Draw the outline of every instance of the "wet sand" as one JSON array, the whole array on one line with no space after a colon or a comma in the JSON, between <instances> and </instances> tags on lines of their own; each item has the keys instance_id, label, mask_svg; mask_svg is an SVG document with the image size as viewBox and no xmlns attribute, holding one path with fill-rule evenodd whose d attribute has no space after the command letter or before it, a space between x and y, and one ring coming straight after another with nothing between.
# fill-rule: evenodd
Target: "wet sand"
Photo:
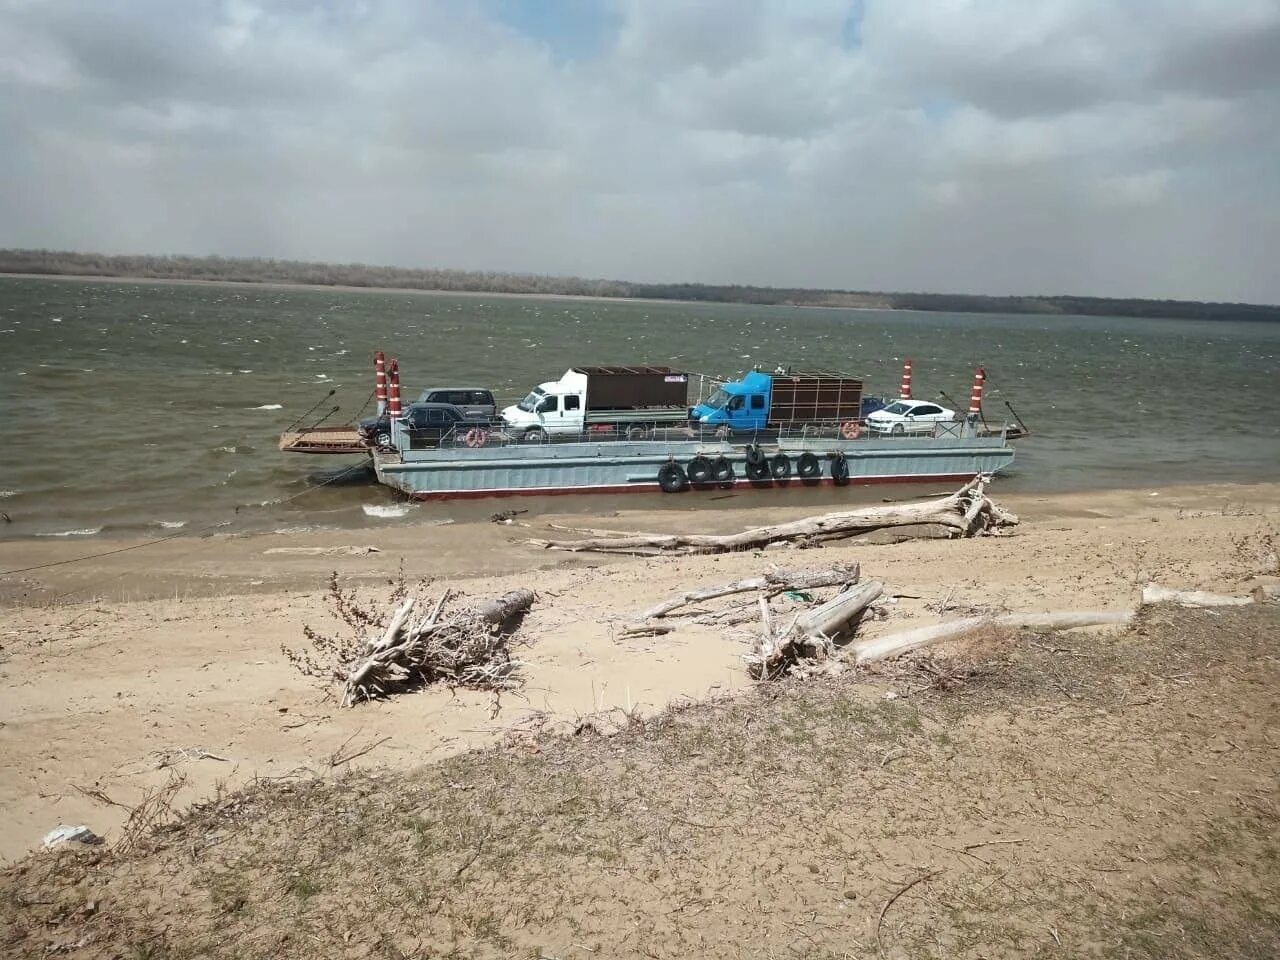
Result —
<instances>
[{"instance_id":1,"label":"wet sand","mask_svg":"<svg viewBox=\"0 0 1280 960\"><path fill-rule=\"evenodd\" d=\"M187 778L184 801L257 778L326 775L355 763L407 768L512 735L533 718L563 722L614 709L655 712L680 699L733 694L749 685L740 659L752 636L751 624L725 631L690 625L664 637L618 639L618 620L681 589L758 573L774 565L813 566L859 561L865 577L883 579L899 598L888 621L867 626L868 634L923 624L939 617L925 607L949 596L953 609L1131 609L1144 582L1243 594L1261 576L1275 577L1280 536L1280 484L1179 487L1043 496L993 494L1024 521L1011 536L960 541L874 537L803 552L782 549L715 557L631 559L547 552L521 541L554 533L551 524L636 530L721 532L813 514L813 507L791 504L697 512L620 510L606 515L529 513L509 527L482 520L438 526L412 525L311 533L184 538L99 558L0 578L0 818L10 827L0 837L0 858L19 857L57 824L86 824L111 838L126 814L84 791L127 804L177 773ZM541 597L520 631L526 686L496 704L487 694L431 690L342 710L316 682L295 672L280 648L303 646L302 626L331 626L324 587L330 572L381 596L403 562L404 570L481 598L530 585ZM51 563L88 553L84 543L11 541L0 543L0 570ZM131 544L94 540L95 553ZM366 747L373 748L355 761L333 763Z\"/></svg>"}]
</instances>

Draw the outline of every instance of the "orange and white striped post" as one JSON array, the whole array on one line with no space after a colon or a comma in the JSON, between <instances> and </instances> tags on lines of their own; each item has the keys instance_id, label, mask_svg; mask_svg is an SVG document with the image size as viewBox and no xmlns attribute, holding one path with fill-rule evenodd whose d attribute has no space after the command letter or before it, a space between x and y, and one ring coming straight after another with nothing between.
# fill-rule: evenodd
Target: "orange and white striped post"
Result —
<instances>
[{"instance_id":1,"label":"orange and white striped post","mask_svg":"<svg viewBox=\"0 0 1280 960\"><path fill-rule=\"evenodd\" d=\"M393 358L389 362L389 391L387 413L393 420L400 417L402 413L399 371L398 366L398 360Z\"/></svg>"},{"instance_id":2,"label":"orange and white striped post","mask_svg":"<svg viewBox=\"0 0 1280 960\"><path fill-rule=\"evenodd\" d=\"M981 410L983 390L984 383L986 376L984 368L980 367L975 370L975 377L970 400L970 404L968 413L971 418L981 416Z\"/></svg>"},{"instance_id":3,"label":"orange and white striped post","mask_svg":"<svg viewBox=\"0 0 1280 960\"><path fill-rule=\"evenodd\" d=\"M900 391L900 399L908 400L912 398L912 362L909 358L905 360L902 377Z\"/></svg>"},{"instance_id":4,"label":"orange and white striped post","mask_svg":"<svg viewBox=\"0 0 1280 960\"><path fill-rule=\"evenodd\" d=\"M374 356L375 366L375 391L377 416L381 416L386 413L388 400L387 379L385 356L384 351L377 351Z\"/></svg>"}]
</instances>

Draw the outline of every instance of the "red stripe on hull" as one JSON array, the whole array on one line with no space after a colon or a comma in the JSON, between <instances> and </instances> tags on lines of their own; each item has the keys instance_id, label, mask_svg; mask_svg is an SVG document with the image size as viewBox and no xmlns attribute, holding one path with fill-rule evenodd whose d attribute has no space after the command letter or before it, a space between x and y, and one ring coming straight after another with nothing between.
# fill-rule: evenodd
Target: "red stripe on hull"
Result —
<instances>
[{"instance_id":1,"label":"red stripe on hull","mask_svg":"<svg viewBox=\"0 0 1280 960\"><path fill-rule=\"evenodd\" d=\"M651 483L640 483L586 487L454 491L444 492L418 492L411 495L413 499L427 501L466 499L501 498L519 496L553 496L579 494L654 493L662 492L655 480ZM829 476L808 481L794 477L783 481L738 479L731 484L713 482L696 485L682 493L711 492L739 487L762 489L774 488L834 486L834 482ZM963 474L915 475L861 478L851 478L846 486L871 486L890 483L912 483L967 482L975 476L971 473Z\"/></svg>"}]
</instances>

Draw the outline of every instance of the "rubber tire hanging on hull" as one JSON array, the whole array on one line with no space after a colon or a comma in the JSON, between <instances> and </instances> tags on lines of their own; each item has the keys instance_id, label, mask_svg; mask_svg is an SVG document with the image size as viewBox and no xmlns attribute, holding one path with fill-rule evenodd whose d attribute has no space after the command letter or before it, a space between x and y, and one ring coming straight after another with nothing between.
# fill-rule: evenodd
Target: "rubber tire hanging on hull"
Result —
<instances>
[{"instance_id":1,"label":"rubber tire hanging on hull","mask_svg":"<svg viewBox=\"0 0 1280 960\"><path fill-rule=\"evenodd\" d=\"M692 483L699 484L711 482L714 476L714 469L711 461L703 456L697 456L690 460L686 468L688 480Z\"/></svg>"},{"instance_id":2,"label":"rubber tire hanging on hull","mask_svg":"<svg viewBox=\"0 0 1280 960\"><path fill-rule=\"evenodd\" d=\"M662 491L668 493L675 493L684 491L688 484L688 479L683 469L676 462L669 462L659 469L657 479Z\"/></svg>"},{"instance_id":3,"label":"rubber tire hanging on hull","mask_svg":"<svg viewBox=\"0 0 1280 960\"><path fill-rule=\"evenodd\" d=\"M746 466L746 473L748 478L755 481L769 479L769 471L768 462L763 452L757 444L750 444L745 448Z\"/></svg>"},{"instance_id":4,"label":"rubber tire hanging on hull","mask_svg":"<svg viewBox=\"0 0 1280 960\"><path fill-rule=\"evenodd\" d=\"M713 473L714 479L718 482L732 482L735 478L735 474L732 463L725 456L719 456L713 463Z\"/></svg>"},{"instance_id":5,"label":"rubber tire hanging on hull","mask_svg":"<svg viewBox=\"0 0 1280 960\"><path fill-rule=\"evenodd\" d=\"M821 464L817 457L812 453L806 452L801 454L797 460L797 473L801 478L808 479L819 477L821 474Z\"/></svg>"},{"instance_id":6,"label":"rubber tire hanging on hull","mask_svg":"<svg viewBox=\"0 0 1280 960\"><path fill-rule=\"evenodd\" d=\"M792 467L789 458L783 453L778 453L771 460L769 465L770 473L775 480L782 480L789 479L792 473Z\"/></svg>"},{"instance_id":7,"label":"rubber tire hanging on hull","mask_svg":"<svg viewBox=\"0 0 1280 960\"><path fill-rule=\"evenodd\" d=\"M833 481L837 486L842 486L848 484L849 480L849 468L846 458L843 453L838 453L832 458L830 471Z\"/></svg>"}]
</instances>

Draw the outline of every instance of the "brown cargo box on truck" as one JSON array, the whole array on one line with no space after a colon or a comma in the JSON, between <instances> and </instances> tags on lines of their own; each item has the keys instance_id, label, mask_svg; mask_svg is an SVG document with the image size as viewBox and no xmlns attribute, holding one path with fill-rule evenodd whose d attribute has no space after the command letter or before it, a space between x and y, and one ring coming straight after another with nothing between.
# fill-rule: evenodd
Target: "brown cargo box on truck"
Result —
<instances>
[{"instance_id":1,"label":"brown cargo box on truck","mask_svg":"<svg viewBox=\"0 0 1280 960\"><path fill-rule=\"evenodd\" d=\"M788 424L860 419L863 384L861 380L834 374L801 373L793 375L773 375L769 417L769 426Z\"/></svg>"},{"instance_id":2,"label":"brown cargo box on truck","mask_svg":"<svg viewBox=\"0 0 1280 960\"><path fill-rule=\"evenodd\" d=\"M657 366L626 367L622 366L588 366L572 368L577 372L587 375L586 410L623 410L653 407L688 407L688 375L667 367Z\"/></svg>"}]
</instances>

